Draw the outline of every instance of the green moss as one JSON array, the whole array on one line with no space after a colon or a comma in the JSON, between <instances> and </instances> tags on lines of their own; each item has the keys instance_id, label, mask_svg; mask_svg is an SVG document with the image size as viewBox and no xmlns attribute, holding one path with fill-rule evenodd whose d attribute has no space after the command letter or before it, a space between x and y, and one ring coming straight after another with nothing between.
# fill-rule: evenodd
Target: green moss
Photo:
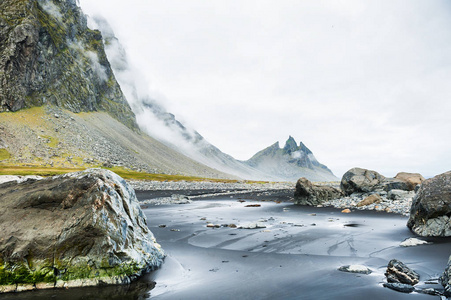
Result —
<instances>
[{"instance_id":1,"label":"green moss","mask_svg":"<svg viewBox=\"0 0 451 300\"><path fill-rule=\"evenodd\" d=\"M0 161L2 160L6 160L10 158L11 158L11 154L6 150L8 149L3 148L1 149L0 150Z\"/></svg>"},{"instance_id":2,"label":"green moss","mask_svg":"<svg viewBox=\"0 0 451 300\"><path fill-rule=\"evenodd\" d=\"M28 267L24 262L19 264L4 264L0 265L0 285L23 284L33 284L42 282L49 283L55 282L56 278L52 267L43 267L38 270L33 270Z\"/></svg>"}]
</instances>

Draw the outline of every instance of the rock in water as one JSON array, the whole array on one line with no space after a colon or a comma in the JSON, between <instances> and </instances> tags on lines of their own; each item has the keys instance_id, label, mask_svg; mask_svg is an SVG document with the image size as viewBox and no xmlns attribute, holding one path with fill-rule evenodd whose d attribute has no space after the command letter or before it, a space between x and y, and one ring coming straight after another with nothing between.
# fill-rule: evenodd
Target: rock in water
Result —
<instances>
[{"instance_id":1,"label":"rock in water","mask_svg":"<svg viewBox=\"0 0 451 300\"><path fill-rule=\"evenodd\" d=\"M318 205L322 203L342 196L342 194L339 190L329 186L322 186L313 184L306 178L302 177L297 181L296 188L294 196L295 200L295 204L302 205Z\"/></svg>"},{"instance_id":2,"label":"rock in water","mask_svg":"<svg viewBox=\"0 0 451 300\"><path fill-rule=\"evenodd\" d=\"M0 230L2 234L0 240L0 285L14 287L18 284L26 289L31 289L35 285L42 288L88 286L107 284L126 284L137 278L145 272L159 267L163 261L164 253L147 226L145 216L140 208L133 189L120 177L111 171L99 169L90 169L85 171L56 176L36 181L27 181L20 183L10 182L0 185Z\"/></svg>"},{"instance_id":3,"label":"rock in water","mask_svg":"<svg viewBox=\"0 0 451 300\"><path fill-rule=\"evenodd\" d=\"M449 299L450 296L451 298L451 256L450 256L447 267L446 267L445 271L440 278L440 281L442 285L443 285L445 289L444 294Z\"/></svg>"},{"instance_id":4,"label":"rock in water","mask_svg":"<svg viewBox=\"0 0 451 300\"><path fill-rule=\"evenodd\" d=\"M412 270L403 263L396 259L392 259L389 263L385 274L389 283L398 283L412 285L418 284L420 276L416 272Z\"/></svg>"},{"instance_id":5,"label":"rock in water","mask_svg":"<svg viewBox=\"0 0 451 300\"><path fill-rule=\"evenodd\" d=\"M451 224L450 220L451 212L451 171L450 171L434 177L423 182L413 200L409 219L407 225L413 232L421 236L439 236L443 237L447 236L451 236Z\"/></svg>"}]
</instances>

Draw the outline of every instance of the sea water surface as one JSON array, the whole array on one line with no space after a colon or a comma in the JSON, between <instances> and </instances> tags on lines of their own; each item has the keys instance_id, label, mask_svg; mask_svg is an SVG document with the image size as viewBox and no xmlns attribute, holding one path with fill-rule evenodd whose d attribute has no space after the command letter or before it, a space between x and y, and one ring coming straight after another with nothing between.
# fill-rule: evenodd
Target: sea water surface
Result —
<instances>
[{"instance_id":1,"label":"sea water surface","mask_svg":"<svg viewBox=\"0 0 451 300\"><path fill-rule=\"evenodd\" d=\"M190 204L157 206L148 206L144 208L149 227L167 254L163 268L147 275L134 285L110 287L38 291L1 295L0 299L218 299L431 299L435 297L417 293L403 294L383 287L384 273L389 260L397 258L419 273L422 278L418 286L440 288L439 284L426 284L425 281L436 279L444 270L451 251L451 239L429 239L433 244L405 248L398 245L405 239L414 236L405 225L408 218L399 215L368 211L354 211L347 215L336 209L296 206L291 203L278 203L270 201L252 201L240 202L233 198L196 201ZM373 271L370 275L347 273L338 271L338 267L352 264L365 265ZM232 228L257 224L263 228L247 229ZM218 227L206 227L210 224Z\"/></svg>"}]
</instances>

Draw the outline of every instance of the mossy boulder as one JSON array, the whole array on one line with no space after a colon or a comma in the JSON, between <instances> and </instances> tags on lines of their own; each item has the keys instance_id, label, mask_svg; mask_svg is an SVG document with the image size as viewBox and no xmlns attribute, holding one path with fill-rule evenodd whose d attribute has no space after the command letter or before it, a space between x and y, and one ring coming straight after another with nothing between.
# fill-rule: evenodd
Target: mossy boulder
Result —
<instances>
[{"instance_id":1,"label":"mossy boulder","mask_svg":"<svg viewBox=\"0 0 451 300\"><path fill-rule=\"evenodd\" d=\"M89 286L107 284L124 284L129 283L144 273L160 266L164 257L164 253L147 227L145 216L140 208L133 189L120 177L111 171L99 169L88 170L39 180L31 179L20 183L8 182L0 185L0 230L2 234L0 241L0 279L1 291L14 286L26 286L30 289L38 287L52 288L57 287Z\"/></svg>"}]
</instances>

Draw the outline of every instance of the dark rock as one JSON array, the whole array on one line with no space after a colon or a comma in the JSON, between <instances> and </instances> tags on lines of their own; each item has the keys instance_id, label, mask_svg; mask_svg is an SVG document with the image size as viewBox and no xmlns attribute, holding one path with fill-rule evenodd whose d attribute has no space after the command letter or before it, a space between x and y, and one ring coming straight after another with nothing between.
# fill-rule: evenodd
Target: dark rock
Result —
<instances>
[{"instance_id":1,"label":"dark rock","mask_svg":"<svg viewBox=\"0 0 451 300\"><path fill-rule=\"evenodd\" d=\"M411 208L410 215L407 225L413 232L421 236L439 236L443 237L447 236L451 236L451 224L450 220L451 212L451 171L434 177L423 182L413 200Z\"/></svg>"},{"instance_id":2,"label":"dark rock","mask_svg":"<svg viewBox=\"0 0 451 300\"><path fill-rule=\"evenodd\" d=\"M126 284L139 277L142 273L160 266L165 255L147 227L145 216L140 208L133 189L119 176L108 170L91 169L81 172L71 173L35 181L26 181L21 183L11 182L2 184L0 190L0 230L3 238L0 238L0 285L24 284L29 286L64 287L87 286L106 284Z\"/></svg>"},{"instance_id":3,"label":"dark rock","mask_svg":"<svg viewBox=\"0 0 451 300\"><path fill-rule=\"evenodd\" d=\"M380 189L388 192L389 191L396 189L397 190L402 190L407 191L411 190L410 187L410 185L404 181L398 180L400 179L390 178L385 178L377 187L376 185L376 189Z\"/></svg>"},{"instance_id":4,"label":"dark rock","mask_svg":"<svg viewBox=\"0 0 451 300\"><path fill-rule=\"evenodd\" d=\"M326 201L341 197L342 195L341 191L330 186L326 186L316 185L312 183L307 179L303 177L298 180L296 184L296 188L294 196L295 200L295 204L302 205L312 205L316 206Z\"/></svg>"},{"instance_id":5,"label":"dark rock","mask_svg":"<svg viewBox=\"0 0 451 300\"><path fill-rule=\"evenodd\" d=\"M353 193L367 193L373 191L379 184L385 180L384 176L375 171L359 168L353 168L346 172L343 176L341 182L341 188L345 195L350 195Z\"/></svg>"},{"instance_id":6,"label":"dark rock","mask_svg":"<svg viewBox=\"0 0 451 300\"><path fill-rule=\"evenodd\" d=\"M397 283L384 283L383 286L399 292L408 293L415 291L415 288L412 286L407 284Z\"/></svg>"},{"instance_id":7,"label":"dark rock","mask_svg":"<svg viewBox=\"0 0 451 300\"><path fill-rule=\"evenodd\" d=\"M440 277L439 279L440 283L444 286L445 289L444 294L446 297L451 297L451 257L450 255L447 266L444 272Z\"/></svg>"},{"instance_id":8,"label":"dark rock","mask_svg":"<svg viewBox=\"0 0 451 300\"><path fill-rule=\"evenodd\" d=\"M418 284L420 276L416 272L412 270L403 263L396 259L392 259L389 263L385 275L389 283L400 283L404 284L413 285Z\"/></svg>"},{"instance_id":9,"label":"dark rock","mask_svg":"<svg viewBox=\"0 0 451 300\"><path fill-rule=\"evenodd\" d=\"M409 187L409 190L415 190L416 186L421 185L424 180L425 182L425 178L422 175L418 173L414 173L400 172L395 177L396 179L401 180L407 183Z\"/></svg>"}]
</instances>

